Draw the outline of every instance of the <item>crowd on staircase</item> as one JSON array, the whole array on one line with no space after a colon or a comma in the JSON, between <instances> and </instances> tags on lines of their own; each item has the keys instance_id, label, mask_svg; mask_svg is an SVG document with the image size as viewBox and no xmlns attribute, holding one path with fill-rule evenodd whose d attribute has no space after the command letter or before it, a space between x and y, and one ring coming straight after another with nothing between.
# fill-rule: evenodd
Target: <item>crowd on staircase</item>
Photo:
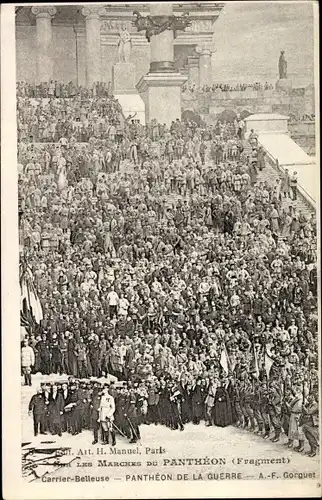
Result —
<instances>
[{"instance_id":1,"label":"crowd on staircase","mask_svg":"<svg viewBox=\"0 0 322 500\"><path fill-rule=\"evenodd\" d=\"M273 183L259 181L260 173L267 168L264 154L253 137L248 153L238 125L219 123L215 127L177 120L169 128L154 121L144 127L133 117L125 119L121 134L112 126L119 104L112 98L82 98L83 114L75 96L69 100L68 110L62 112L61 101L55 98L45 105L46 120L59 119L70 125L92 119L94 111L104 120L103 129L93 127L81 143L75 133L60 129L37 144L30 115L30 97L18 97L18 114L25 126L24 134L19 136L18 155L21 248L42 307L41 318L35 318L27 296L22 297L23 313L28 322L23 333L22 368L26 383L31 383L30 372L65 374L82 380L111 374L131 385L144 386L147 411L153 413L150 395L151 385L160 394L158 415L164 415L163 405L176 393L176 427L184 417L198 425L203 418L210 425L236 425L277 441L285 431L290 448L298 440L297 451L303 451L306 438L310 446L309 453L314 457L318 444L318 419L317 242L315 213L298 213L296 200L285 205L292 192L284 177Z\"/></svg>"}]
</instances>

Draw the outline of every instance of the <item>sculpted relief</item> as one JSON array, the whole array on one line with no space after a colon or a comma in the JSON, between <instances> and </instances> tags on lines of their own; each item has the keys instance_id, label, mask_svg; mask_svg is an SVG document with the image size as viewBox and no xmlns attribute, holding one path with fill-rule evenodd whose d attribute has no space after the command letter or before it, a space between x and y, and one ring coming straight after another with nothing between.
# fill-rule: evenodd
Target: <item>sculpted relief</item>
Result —
<instances>
[{"instance_id":1,"label":"sculpted relief","mask_svg":"<svg viewBox=\"0 0 322 500\"><path fill-rule=\"evenodd\" d=\"M192 20L191 25L185 29L187 31L196 33L201 32L209 32L213 31L213 24L211 20Z\"/></svg>"},{"instance_id":2,"label":"sculpted relief","mask_svg":"<svg viewBox=\"0 0 322 500\"><path fill-rule=\"evenodd\" d=\"M123 29L125 29L128 31L133 31L133 26L131 21L124 21L120 19L108 19L103 21L102 20L101 28L101 32L104 33L114 32L118 32Z\"/></svg>"}]
</instances>

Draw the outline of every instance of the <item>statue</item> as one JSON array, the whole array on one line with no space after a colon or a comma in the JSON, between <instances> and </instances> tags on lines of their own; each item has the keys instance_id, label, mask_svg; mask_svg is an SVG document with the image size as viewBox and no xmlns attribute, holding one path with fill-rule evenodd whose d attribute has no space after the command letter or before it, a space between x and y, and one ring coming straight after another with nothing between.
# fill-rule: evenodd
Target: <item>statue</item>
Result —
<instances>
[{"instance_id":1,"label":"statue","mask_svg":"<svg viewBox=\"0 0 322 500\"><path fill-rule=\"evenodd\" d=\"M135 10L133 14L136 18L133 24L139 32L144 30L145 32L146 39L150 42L151 37L159 34L166 30L170 29L174 31L174 37L176 37L178 31L182 31L186 28L191 25L191 21L189 19L189 14L184 14L179 17L173 15L169 16L156 16L152 17L148 15L145 17L141 15L139 11Z\"/></svg>"},{"instance_id":2,"label":"statue","mask_svg":"<svg viewBox=\"0 0 322 500\"><path fill-rule=\"evenodd\" d=\"M131 36L129 32L126 28L125 26L122 26L119 32L118 53L118 61L127 63L130 61L132 46L132 41Z\"/></svg>"},{"instance_id":3,"label":"statue","mask_svg":"<svg viewBox=\"0 0 322 500\"><path fill-rule=\"evenodd\" d=\"M279 78L282 79L286 79L287 77L287 62L284 56L284 51L281 51L279 59L279 65L278 63L279 71Z\"/></svg>"}]
</instances>

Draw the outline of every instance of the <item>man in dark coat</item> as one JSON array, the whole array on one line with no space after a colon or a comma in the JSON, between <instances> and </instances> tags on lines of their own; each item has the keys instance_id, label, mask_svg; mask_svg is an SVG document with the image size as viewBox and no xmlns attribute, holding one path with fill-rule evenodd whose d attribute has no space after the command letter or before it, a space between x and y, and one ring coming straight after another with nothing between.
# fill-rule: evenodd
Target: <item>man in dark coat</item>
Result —
<instances>
[{"instance_id":1,"label":"man in dark coat","mask_svg":"<svg viewBox=\"0 0 322 500\"><path fill-rule=\"evenodd\" d=\"M78 389L76 383L72 382L70 386L69 394L65 406L65 410L68 414L67 420L70 433L74 435L78 434L79 422L79 413L77 410L77 405L79 400Z\"/></svg>"},{"instance_id":2,"label":"man in dark coat","mask_svg":"<svg viewBox=\"0 0 322 500\"><path fill-rule=\"evenodd\" d=\"M129 424L131 431L131 438L130 443L136 443L140 438L140 433L138 423L138 410L137 406L138 402L138 396L134 388L130 388L129 392L129 396L126 408L125 409L125 417Z\"/></svg>"},{"instance_id":3,"label":"man in dark coat","mask_svg":"<svg viewBox=\"0 0 322 500\"><path fill-rule=\"evenodd\" d=\"M225 380L222 380L220 386L217 388L215 397L214 408L214 423L216 426L225 427L232 424L232 414L230 398L227 390Z\"/></svg>"},{"instance_id":4,"label":"man in dark coat","mask_svg":"<svg viewBox=\"0 0 322 500\"><path fill-rule=\"evenodd\" d=\"M199 425L200 421L204 414L204 406L205 392L201 385L201 379L199 378L198 377L195 387L193 388L191 402L192 400L192 420L195 425Z\"/></svg>"},{"instance_id":5,"label":"man in dark coat","mask_svg":"<svg viewBox=\"0 0 322 500\"><path fill-rule=\"evenodd\" d=\"M128 390L124 387L119 390L119 391L115 398L115 404L116 408L114 416L116 426L130 439L131 437L131 431L127 420L125 415L127 415L126 411L128 406L129 396Z\"/></svg>"},{"instance_id":6,"label":"man in dark coat","mask_svg":"<svg viewBox=\"0 0 322 500\"><path fill-rule=\"evenodd\" d=\"M151 423L157 424L158 416L158 412L159 394L158 389L159 391L158 385L154 382L148 382L148 412L147 416L148 418L148 422Z\"/></svg>"},{"instance_id":7,"label":"man in dark coat","mask_svg":"<svg viewBox=\"0 0 322 500\"><path fill-rule=\"evenodd\" d=\"M68 340L62 335L61 335L58 341L59 345L59 349L61 354L61 374L69 374L69 370L67 353L68 347Z\"/></svg>"},{"instance_id":8,"label":"man in dark coat","mask_svg":"<svg viewBox=\"0 0 322 500\"><path fill-rule=\"evenodd\" d=\"M304 406L302 419L303 423L302 429L305 436L308 441L310 446L310 450L307 454L311 457L316 456L318 445L319 447L319 406L317 394L311 393L308 398L308 403Z\"/></svg>"},{"instance_id":9,"label":"man in dark coat","mask_svg":"<svg viewBox=\"0 0 322 500\"><path fill-rule=\"evenodd\" d=\"M76 347L77 343L75 339L71 333L68 342L67 353L69 370L69 374L71 374L75 377L76 377L78 372L77 359Z\"/></svg>"},{"instance_id":10,"label":"man in dark coat","mask_svg":"<svg viewBox=\"0 0 322 500\"><path fill-rule=\"evenodd\" d=\"M37 391L37 394L33 395L30 401L28 409L33 415L34 436L37 436L39 431L41 434L45 434L45 429L44 425L45 421L45 416L46 408L42 389L40 387Z\"/></svg>"},{"instance_id":11,"label":"man in dark coat","mask_svg":"<svg viewBox=\"0 0 322 500\"><path fill-rule=\"evenodd\" d=\"M184 431L184 426L182 420L182 405L183 395L178 385L169 383L169 395L171 411L171 425L173 430L178 429L179 426L180 431Z\"/></svg>"},{"instance_id":12,"label":"man in dark coat","mask_svg":"<svg viewBox=\"0 0 322 500\"><path fill-rule=\"evenodd\" d=\"M60 392L62 397L63 402L63 406L62 425L62 429L65 433L65 431L70 432L69 426L69 422L68 418L69 414L68 411L66 414L64 411L65 407L68 403L69 395L69 391L68 384L64 382L61 386Z\"/></svg>"},{"instance_id":13,"label":"man in dark coat","mask_svg":"<svg viewBox=\"0 0 322 500\"><path fill-rule=\"evenodd\" d=\"M99 377L99 341L96 334L91 334L89 338L88 349L89 358L91 366L92 371L92 375L95 377Z\"/></svg>"},{"instance_id":14,"label":"man in dark coat","mask_svg":"<svg viewBox=\"0 0 322 500\"><path fill-rule=\"evenodd\" d=\"M62 373L62 355L60 350L59 341L56 334L52 334L52 339L50 343L51 368L51 373L60 374Z\"/></svg>"},{"instance_id":15,"label":"man in dark coat","mask_svg":"<svg viewBox=\"0 0 322 500\"><path fill-rule=\"evenodd\" d=\"M48 411L49 415L49 420L50 432L54 435L62 436L62 418L64 407L64 400L62 394L58 390L58 385L54 384L50 395Z\"/></svg>"},{"instance_id":16,"label":"man in dark coat","mask_svg":"<svg viewBox=\"0 0 322 500\"><path fill-rule=\"evenodd\" d=\"M36 347L37 351L39 354L40 368L40 372L43 374L49 375L51 370L50 364L50 347L49 343L45 334L43 335L42 336L42 340L37 343Z\"/></svg>"},{"instance_id":17,"label":"man in dark coat","mask_svg":"<svg viewBox=\"0 0 322 500\"><path fill-rule=\"evenodd\" d=\"M98 443L98 433L100 425L99 418L99 411L101 398L100 391L100 384L97 382L94 383L93 391L91 397L90 407L91 413L91 428L93 432L94 439L92 443L93 445L97 443Z\"/></svg>"},{"instance_id":18,"label":"man in dark coat","mask_svg":"<svg viewBox=\"0 0 322 500\"><path fill-rule=\"evenodd\" d=\"M269 389L269 401L268 405L270 420L274 429L275 435L270 439L274 442L279 441L282 426L281 421L282 397L282 392L280 387L280 383L276 380L272 380Z\"/></svg>"}]
</instances>

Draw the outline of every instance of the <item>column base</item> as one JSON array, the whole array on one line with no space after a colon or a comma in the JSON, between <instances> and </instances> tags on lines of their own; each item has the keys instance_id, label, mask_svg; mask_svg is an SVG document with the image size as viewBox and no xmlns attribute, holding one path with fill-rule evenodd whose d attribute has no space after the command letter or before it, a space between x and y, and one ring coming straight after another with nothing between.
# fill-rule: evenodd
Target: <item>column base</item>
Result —
<instances>
[{"instance_id":1,"label":"column base","mask_svg":"<svg viewBox=\"0 0 322 500\"><path fill-rule=\"evenodd\" d=\"M174 61L154 61L150 63L150 68L149 73L168 73L168 72L172 73L176 73L177 71L174 65Z\"/></svg>"},{"instance_id":2,"label":"column base","mask_svg":"<svg viewBox=\"0 0 322 500\"><path fill-rule=\"evenodd\" d=\"M162 72L158 73L148 73L148 74L141 78L136 87L142 98L145 103L145 111L146 123L151 122L152 119L156 119L160 123L170 126L171 122L181 118L181 87L187 81L187 76L176 73L166 73Z\"/></svg>"}]
</instances>

